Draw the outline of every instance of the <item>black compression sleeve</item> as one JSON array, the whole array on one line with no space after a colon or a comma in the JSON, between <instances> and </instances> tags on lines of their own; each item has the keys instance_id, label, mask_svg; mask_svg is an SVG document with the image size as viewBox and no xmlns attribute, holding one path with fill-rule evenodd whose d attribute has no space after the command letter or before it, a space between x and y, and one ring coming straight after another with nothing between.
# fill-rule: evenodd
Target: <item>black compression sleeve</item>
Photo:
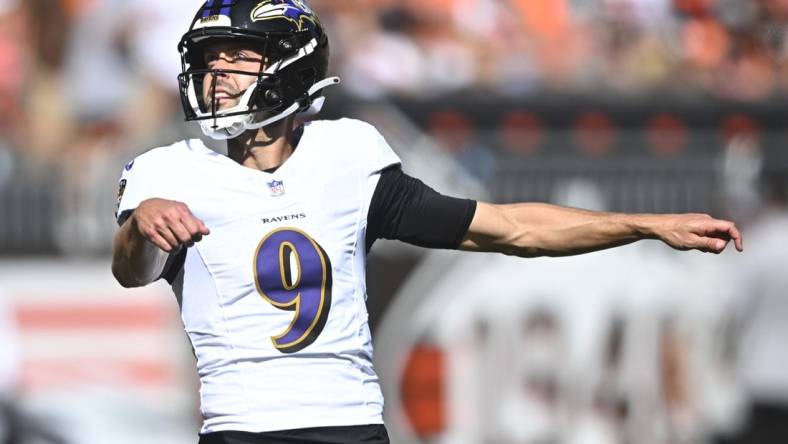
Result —
<instances>
[{"instance_id":1,"label":"black compression sleeve","mask_svg":"<svg viewBox=\"0 0 788 444\"><path fill-rule=\"evenodd\" d=\"M368 251L377 238L396 239L422 247L452 249L458 248L469 227L476 210L476 201L449 197L439 194L419 180L404 174L399 167L392 167L382 172L371 201L367 222L366 245Z\"/></svg>"},{"instance_id":2,"label":"black compression sleeve","mask_svg":"<svg viewBox=\"0 0 788 444\"><path fill-rule=\"evenodd\" d=\"M166 262L161 275L160 278L164 278L171 286L184 266L187 252L187 248L183 248L178 251L170 254Z\"/></svg>"},{"instance_id":3,"label":"black compression sleeve","mask_svg":"<svg viewBox=\"0 0 788 444\"><path fill-rule=\"evenodd\" d=\"M129 218L132 214L134 210L125 210L127 211L123 211L119 216L118 214L117 220L118 226L122 226Z\"/></svg>"}]
</instances>

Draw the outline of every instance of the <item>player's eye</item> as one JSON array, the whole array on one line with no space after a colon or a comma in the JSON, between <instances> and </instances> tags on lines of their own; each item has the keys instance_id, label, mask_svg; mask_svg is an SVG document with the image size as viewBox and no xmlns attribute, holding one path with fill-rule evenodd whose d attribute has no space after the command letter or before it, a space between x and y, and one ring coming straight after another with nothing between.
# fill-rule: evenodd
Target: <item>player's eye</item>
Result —
<instances>
[{"instance_id":1,"label":"player's eye","mask_svg":"<svg viewBox=\"0 0 788 444\"><path fill-rule=\"evenodd\" d=\"M205 53L204 57L204 61L205 65L209 67L213 64L219 59L218 54L214 53Z\"/></svg>"},{"instance_id":2,"label":"player's eye","mask_svg":"<svg viewBox=\"0 0 788 444\"><path fill-rule=\"evenodd\" d=\"M259 62L260 60L259 56L249 52L245 51L239 51L233 55L234 61L243 62Z\"/></svg>"}]
</instances>

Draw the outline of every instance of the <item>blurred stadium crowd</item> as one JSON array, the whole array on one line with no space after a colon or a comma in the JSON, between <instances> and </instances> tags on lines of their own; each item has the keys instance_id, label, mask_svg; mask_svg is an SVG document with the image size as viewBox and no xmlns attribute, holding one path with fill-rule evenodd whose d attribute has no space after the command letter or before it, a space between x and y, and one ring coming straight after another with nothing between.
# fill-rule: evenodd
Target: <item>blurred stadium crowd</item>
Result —
<instances>
[{"instance_id":1,"label":"blurred stadium crowd","mask_svg":"<svg viewBox=\"0 0 788 444\"><path fill-rule=\"evenodd\" d=\"M601 94L649 95L663 93L705 95L742 100L759 100L788 89L786 31L788 3L780 0L743 1L733 0L587 0L579 1L479 0L403 1L359 1L318 2L332 5L330 29L335 30L340 66L352 92L361 96L400 94L420 96L467 90L520 96L550 91ZM373 7L378 15L369 14Z\"/></svg>"},{"instance_id":2,"label":"blurred stadium crowd","mask_svg":"<svg viewBox=\"0 0 788 444\"><path fill-rule=\"evenodd\" d=\"M542 1L516 0L316 0L312 2L331 33L333 70L344 77L346 90L352 97L373 98L388 96L430 97L453 92L524 96L554 92L587 94L707 96L745 101L760 101L788 91L788 2L781 0L564 0ZM0 136L6 161L10 152L28 162L47 164L65 157L80 165L79 159L92 151L143 145L163 124L179 118L175 93L178 63L175 45L197 1L43 0L1 0L0 5L0 66L4 74L0 83ZM10 173L0 171L0 181Z\"/></svg>"}]
</instances>

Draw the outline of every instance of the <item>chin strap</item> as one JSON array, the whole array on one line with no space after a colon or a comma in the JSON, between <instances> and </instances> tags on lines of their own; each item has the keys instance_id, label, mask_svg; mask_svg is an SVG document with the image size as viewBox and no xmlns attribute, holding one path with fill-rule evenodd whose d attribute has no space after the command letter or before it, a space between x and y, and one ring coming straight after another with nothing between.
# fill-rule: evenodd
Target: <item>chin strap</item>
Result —
<instances>
[{"instance_id":1,"label":"chin strap","mask_svg":"<svg viewBox=\"0 0 788 444\"><path fill-rule=\"evenodd\" d=\"M260 122L250 123L245 125L247 129L259 129L288 117L298 112L302 105L298 102L297 101L280 113ZM341 81L339 77L329 77L316 83L308 90L307 95L310 97L328 86L338 85ZM312 101L310 107L302 113L308 115L313 115L319 113L325 101L325 97L320 97Z\"/></svg>"}]
</instances>

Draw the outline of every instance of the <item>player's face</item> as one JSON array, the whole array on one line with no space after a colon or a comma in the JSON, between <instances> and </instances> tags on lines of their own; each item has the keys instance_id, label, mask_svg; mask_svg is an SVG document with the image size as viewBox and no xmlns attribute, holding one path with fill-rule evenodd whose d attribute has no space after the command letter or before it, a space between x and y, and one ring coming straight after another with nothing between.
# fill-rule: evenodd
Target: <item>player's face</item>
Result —
<instances>
[{"instance_id":1,"label":"player's face","mask_svg":"<svg viewBox=\"0 0 788 444\"><path fill-rule=\"evenodd\" d=\"M249 48L230 43L216 43L208 46L204 52L204 58L205 66L209 69L243 71L251 73L247 75L234 73L219 73L216 78L214 95L214 74L206 74L203 80L203 102L210 107L212 100L215 96L217 110L223 110L236 106L244 92L257 80L257 75L261 70L261 66L263 62L263 55Z\"/></svg>"}]
</instances>

